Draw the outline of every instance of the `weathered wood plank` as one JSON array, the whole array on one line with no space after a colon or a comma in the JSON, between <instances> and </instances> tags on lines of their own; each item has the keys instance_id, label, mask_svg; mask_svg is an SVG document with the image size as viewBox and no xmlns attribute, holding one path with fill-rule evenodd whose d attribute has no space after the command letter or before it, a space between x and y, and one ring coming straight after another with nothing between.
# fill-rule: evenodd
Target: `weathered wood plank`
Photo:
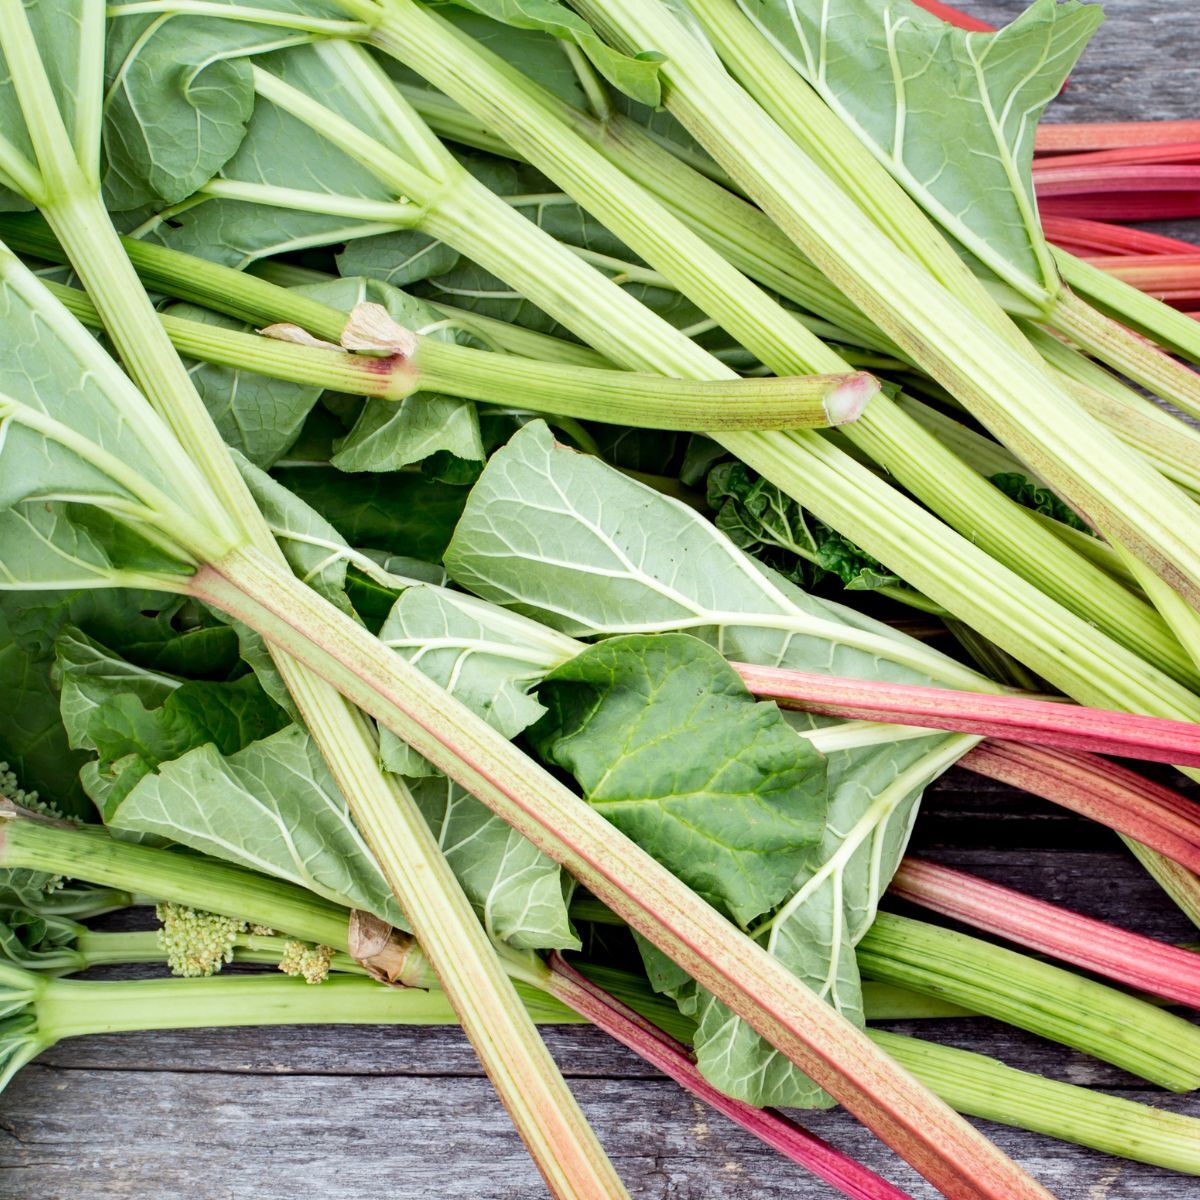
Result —
<instances>
[{"instance_id":1,"label":"weathered wood plank","mask_svg":"<svg viewBox=\"0 0 1200 1200\"><path fill-rule=\"evenodd\" d=\"M0 1122L0 1193L15 1200L139 1200L179 1195L194 1200L271 1200L300 1195L359 1200L391 1193L440 1199L525 1200L545 1194L490 1088L481 1079L300 1077L62 1071L34 1066L8 1098ZM634 1196L642 1200L817 1200L832 1194L663 1081L588 1079L573 1086ZM1192 1194L1193 1181L991 1126L987 1132L1064 1200L1167 1200ZM934 1194L841 1113L811 1114L808 1125L887 1174L919 1200ZM1183 1107L1177 1099L1152 1098L1174 1109Z\"/></svg>"}]
</instances>

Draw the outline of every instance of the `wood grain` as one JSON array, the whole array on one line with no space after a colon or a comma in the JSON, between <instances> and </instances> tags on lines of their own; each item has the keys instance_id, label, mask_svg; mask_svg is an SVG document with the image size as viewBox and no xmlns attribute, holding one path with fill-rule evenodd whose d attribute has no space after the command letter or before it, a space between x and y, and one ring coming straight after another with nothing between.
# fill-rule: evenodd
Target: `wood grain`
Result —
<instances>
[{"instance_id":1,"label":"wood grain","mask_svg":"<svg viewBox=\"0 0 1200 1200\"><path fill-rule=\"evenodd\" d=\"M427 1199L534 1200L545 1193L459 1031L319 1028L303 1030L213 1031L86 1038L57 1047L24 1071L0 1101L0 1195L10 1200L139 1200L186 1196L193 1200L282 1200L298 1195L357 1200L398 1192ZM547 1040L634 1195L645 1200L815 1200L832 1194L690 1099L631 1055L589 1029L548 1030ZM1042 803L954 773L930 792L916 835L917 849L929 856L1153 936L1181 940L1195 932L1106 832ZM1107 21L1051 114L1054 120L1194 118L1200 78L1200 35L1179 0L1109 0ZM1183 1200L1200 1192L1196 1181L989 1125L987 1132L1063 1200ZM937 1037L1061 1079L1200 1116L1200 1099L1153 1092L1114 1069L988 1021L939 1022ZM810 1114L806 1123L923 1199L933 1194L844 1114ZM963 0L963 9L997 22L1016 16L1024 0Z\"/></svg>"}]
</instances>

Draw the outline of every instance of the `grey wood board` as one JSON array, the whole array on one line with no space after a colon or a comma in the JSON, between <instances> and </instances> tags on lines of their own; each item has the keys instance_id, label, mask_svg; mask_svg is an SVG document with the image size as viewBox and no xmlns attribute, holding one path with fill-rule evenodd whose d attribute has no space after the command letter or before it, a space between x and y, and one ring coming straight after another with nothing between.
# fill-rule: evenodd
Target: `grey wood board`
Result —
<instances>
[{"instance_id":1,"label":"grey wood board","mask_svg":"<svg viewBox=\"0 0 1200 1200\"><path fill-rule=\"evenodd\" d=\"M12 1200L150 1200L181 1195L197 1200L277 1200L299 1194L349 1200L400 1192L419 1197L525 1200L546 1194L466 1042L456 1029L327 1028L219 1030L85 1038L59 1045L26 1069L0 1101L0 1196ZM647 1200L815 1200L835 1193L771 1154L594 1030L548 1029L547 1040L634 1196ZM988 782L955 772L931 791L916 833L916 848L931 857L1159 938L1183 939L1196 933L1105 830ZM1196 118L1200 39L1191 22L1194 6L1177 0L1108 0L1108 19L1049 119ZM1063 1200L1183 1200L1200 1192L1196 1181L985 1123L986 1132ZM1200 1098L1169 1096L1093 1060L989 1021L938 1022L938 1039L994 1055L1014 1065L1200 1117ZM842 1112L805 1114L805 1124L882 1171L920 1200L934 1193ZM998 23L1023 9L1023 0L963 0L961 8ZM904 1031L929 1034L932 1028L914 1023Z\"/></svg>"}]
</instances>

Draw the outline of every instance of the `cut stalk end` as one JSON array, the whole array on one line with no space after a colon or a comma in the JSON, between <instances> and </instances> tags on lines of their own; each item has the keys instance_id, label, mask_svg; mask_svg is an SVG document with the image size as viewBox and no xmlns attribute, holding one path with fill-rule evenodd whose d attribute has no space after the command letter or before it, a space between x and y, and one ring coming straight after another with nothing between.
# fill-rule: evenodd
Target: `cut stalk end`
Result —
<instances>
[{"instance_id":1,"label":"cut stalk end","mask_svg":"<svg viewBox=\"0 0 1200 1200\"><path fill-rule=\"evenodd\" d=\"M823 406L830 426L838 426L856 421L863 413L871 400L879 393L881 385L876 377L864 372L857 372L839 378L824 399Z\"/></svg>"}]
</instances>

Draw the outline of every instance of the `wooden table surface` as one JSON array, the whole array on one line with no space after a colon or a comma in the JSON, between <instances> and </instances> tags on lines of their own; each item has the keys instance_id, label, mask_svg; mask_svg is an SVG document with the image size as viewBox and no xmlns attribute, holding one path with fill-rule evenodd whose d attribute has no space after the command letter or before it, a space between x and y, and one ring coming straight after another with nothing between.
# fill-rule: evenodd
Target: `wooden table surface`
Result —
<instances>
[{"instance_id":1,"label":"wooden table surface","mask_svg":"<svg viewBox=\"0 0 1200 1200\"><path fill-rule=\"evenodd\" d=\"M178 1196L196 1200L278 1200L298 1196L353 1200L399 1193L428 1199L533 1200L546 1193L459 1031L311 1028L99 1036L62 1044L25 1069L0 1101L0 1196L10 1200L150 1200ZM640 1200L803 1200L834 1195L830 1189L779 1159L594 1030L574 1028L547 1032L547 1040L632 1194ZM959 772L931 789L914 840L920 853L1150 935L1180 940L1196 933L1104 829ZM1055 120L1200 117L1200 33L1189 16L1195 0L1107 0L1108 19L1052 113ZM989 1124L986 1132L1063 1200L1179 1200L1200 1195L1197 1181ZM1083 1056L988 1021L939 1022L938 1038L1065 1080L1200 1117L1200 1097L1173 1097ZM841 1112L807 1116L808 1126L883 1172L920 1200L935 1193ZM962 7L993 22L1009 19L1025 6L1016 0L964 0Z\"/></svg>"}]
</instances>

